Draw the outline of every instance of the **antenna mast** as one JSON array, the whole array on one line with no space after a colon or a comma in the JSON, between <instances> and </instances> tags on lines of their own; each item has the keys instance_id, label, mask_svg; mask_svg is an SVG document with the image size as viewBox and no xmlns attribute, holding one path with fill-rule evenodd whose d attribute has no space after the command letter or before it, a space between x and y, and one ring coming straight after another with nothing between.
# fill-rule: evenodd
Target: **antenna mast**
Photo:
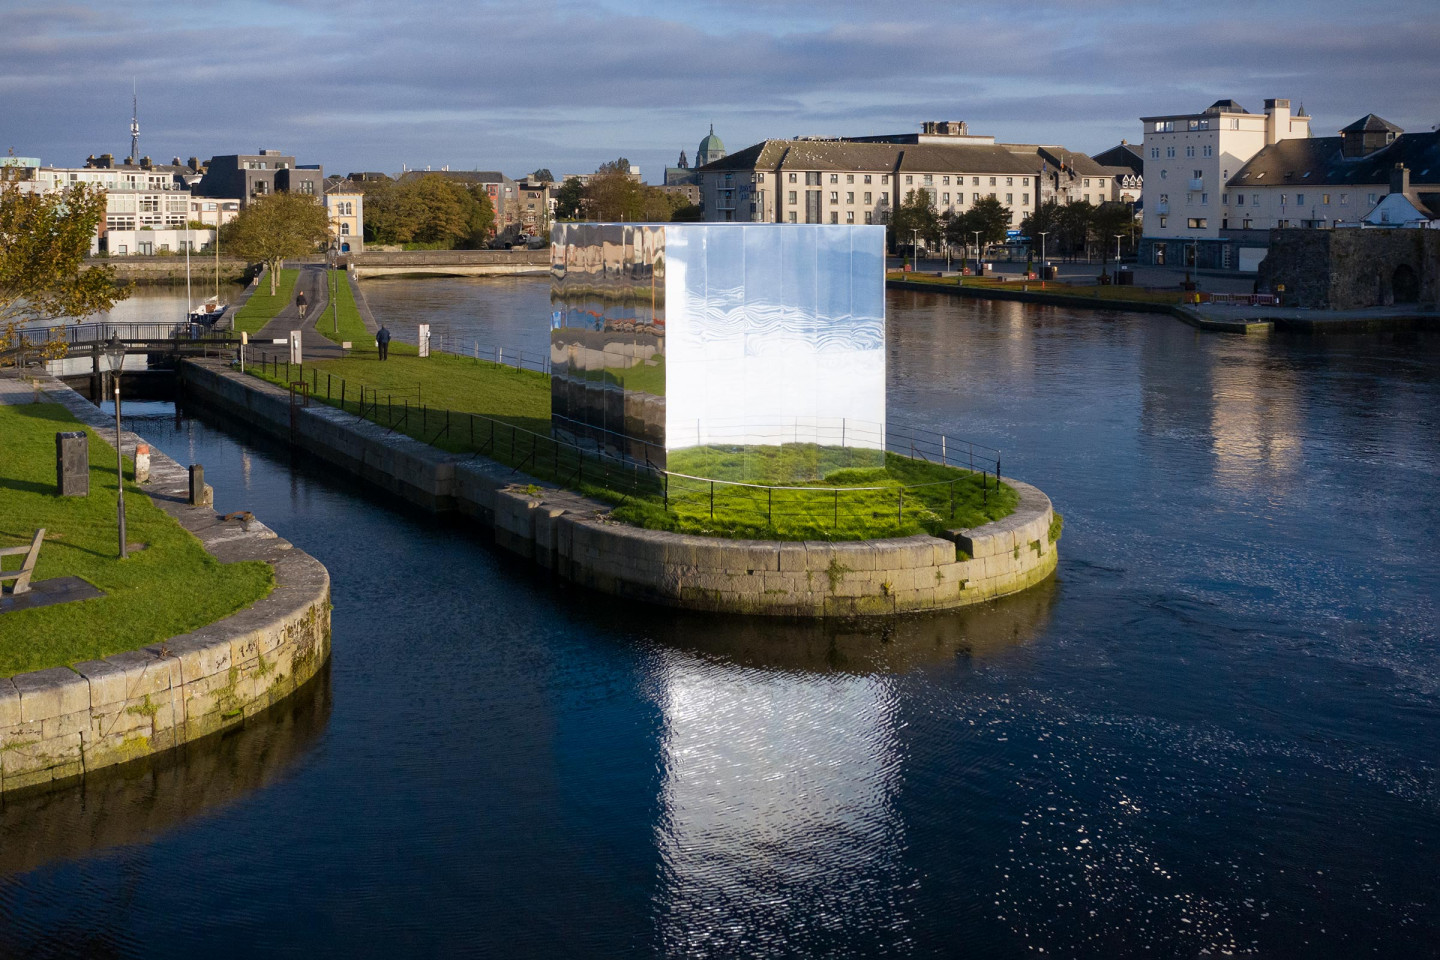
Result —
<instances>
[{"instance_id":1,"label":"antenna mast","mask_svg":"<svg viewBox=\"0 0 1440 960\"><path fill-rule=\"evenodd\" d=\"M138 145L139 137L138 110L138 90L132 78L132 118L130 126L130 130L132 143L130 156L133 163L139 163L139 149Z\"/></svg>"}]
</instances>

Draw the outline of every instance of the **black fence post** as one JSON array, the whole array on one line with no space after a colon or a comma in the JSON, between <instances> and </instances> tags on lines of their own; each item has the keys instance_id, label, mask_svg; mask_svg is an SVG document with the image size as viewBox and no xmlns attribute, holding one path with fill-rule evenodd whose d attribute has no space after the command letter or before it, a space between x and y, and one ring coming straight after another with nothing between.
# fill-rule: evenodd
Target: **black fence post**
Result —
<instances>
[{"instance_id":1,"label":"black fence post","mask_svg":"<svg viewBox=\"0 0 1440 960\"><path fill-rule=\"evenodd\" d=\"M897 522L903 523L903 499L904 491L902 487L898 492L897 501Z\"/></svg>"},{"instance_id":2,"label":"black fence post","mask_svg":"<svg viewBox=\"0 0 1440 960\"><path fill-rule=\"evenodd\" d=\"M346 381L342 378L341 385L340 405L343 412L345 408Z\"/></svg>"}]
</instances>

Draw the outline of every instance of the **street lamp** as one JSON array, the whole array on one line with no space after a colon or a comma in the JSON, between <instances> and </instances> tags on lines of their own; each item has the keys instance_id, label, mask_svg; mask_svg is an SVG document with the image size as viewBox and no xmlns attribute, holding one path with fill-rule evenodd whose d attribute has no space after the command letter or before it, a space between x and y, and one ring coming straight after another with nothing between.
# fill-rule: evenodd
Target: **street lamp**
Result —
<instances>
[{"instance_id":1,"label":"street lamp","mask_svg":"<svg viewBox=\"0 0 1440 960\"><path fill-rule=\"evenodd\" d=\"M918 271L918 229L912 229L912 272Z\"/></svg>"},{"instance_id":2,"label":"street lamp","mask_svg":"<svg viewBox=\"0 0 1440 960\"><path fill-rule=\"evenodd\" d=\"M117 331L106 344L105 352L112 374L116 423L117 483L117 502L119 557L123 560L127 555L126 538L126 523L123 492L123 462L121 436L121 417L120 374L125 354L125 347L119 339Z\"/></svg>"},{"instance_id":3,"label":"street lamp","mask_svg":"<svg viewBox=\"0 0 1440 960\"><path fill-rule=\"evenodd\" d=\"M339 252L339 243L338 238L333 240L329 249L330 257L330 278L333 282L333 292L331 296L332 312L332 331L338 337L338 279L334 276Z\"/></svg>"},{"instance_id":4,"label":"street lamp","mask_svg":"<svg viewBox=\"0 0 1440 960\"><path fill-rule=\"evenodd\" d=\"M975 238L976 254L976 276L979 276L981 272L980 263L980 231L976 230L972 232Z\"/></svg>"},{"instance_id":5,"label":"street lamp","mask_svg":"<svg viewBox=\"0 0 1440 960\"><path fill-rule=\"evenodd\" d=\"M1119 281L1118 275L1120 267L1121 257L1121 244L1122 234L1113 235L1116 240L1116 265L1114 282L1117 286Z\"/></svg>"},{"instance_id":6,"label":"street lamp","mask_svg":"<svg viewBox=\"0 0 1440 960\"><path fill-rule=\"evenodd\" d=\"M1049 231L1040 231L1039 235L1042 241L1042 252L1041 269L1042 289L1044 288L1044 284L1048 277L1048 265L1046 257L1046 238Z\"/></svg>"}]
</instances>

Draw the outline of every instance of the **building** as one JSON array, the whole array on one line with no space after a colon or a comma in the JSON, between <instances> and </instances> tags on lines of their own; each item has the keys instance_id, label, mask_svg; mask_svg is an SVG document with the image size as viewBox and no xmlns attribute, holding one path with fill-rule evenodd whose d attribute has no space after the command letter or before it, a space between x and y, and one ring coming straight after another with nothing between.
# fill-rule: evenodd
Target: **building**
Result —
<instances>
[{"instance_id":1,"label":"building","mask_svg":"<svg viewBox=\"0 0 1440 960\"><path fill-rule=\"evenodd\" d=\"M251 155L217 155L209 161L205 174L191 189L195 196L230 198L238 197L243 208L254 198L278 192L292 192L322 198L324 191L324 174L318 165L297 166L294 157L285 155L276 150L262 149L259 153Z\"/></svg>"},{"instance_id":2,"label":"building","mask_svg":"<svg viewBox=\"0 0 1440 960\"><path fill-rule=\"evenodd\" d=\"M1309 139L1310 125L1303 108L1292 114L1289 99L1265 99L1263 115L1252 114L1232 100L1219 100L1200 113L1144 117L1143 234L1138 253L1140 263L1187 265L1204 268L1251 269L1259 262L1240 264L1234 240L1221 234L1226 221L1224 195L1231 177L1260 152L1283 141Z\"/></svg>"},{"instance_id":3,"label":"building","mask_svg":"<svg viewBox=\"0 0 1440 960\"><path fill-rule=\"evenodd\" d=\"M709 133L701 140L695 154L696 160L693 169L687 161L686 154L682 149L680 153L677 166L665 168L663 185L669 187L693 185L698 188L699 182L696 171L700 167L717 161L724 158L726 153L723 143L719 137L714 134L714 127L711 123Z\"/></svg>"},{"instance_id":4,"label":"building","mask_svg":"<svg viewBox=\"0 0 1440 960\"><path fill-rule=\"evenodd\" d=\"M938 212L961 214L985 197L994 197L1010 209L1013 229L1043 202L1054 199L1062 203L1086 200L1097 205L1111 197L1111 175L1091 158L1060 146L996 143L993 137L972 136L963 122L941 121L923 124L920 133L829 139L767 140L697 168L706 220L717 221L859 224L882 224L912 190L928 191Z\"/></svg>"},{"instance_id":5,"label":"building","mask_svg":"<svg viewBox=\"0 0 1440 960\"><path fill-rule=\"evenodd\" d=\"M1117 202L1136 204L1138 208L1142 200L1144 161L1141 149L1123 139L1120 144L1092 157L1095 162L1105 168L1111 176L1112 188L1111 199Z\"/></svg>"},{"instance_id":6,"label":"building","mask_svg":"<svg viewBox=\"0 0 1440 960\"><path fill-rule=\"evenodd\" d=\"M332 243L341 253L363 253L364 193L345 182L341 182L327 187L322 201L329 218Z\"/></svg>"}]
</instances>

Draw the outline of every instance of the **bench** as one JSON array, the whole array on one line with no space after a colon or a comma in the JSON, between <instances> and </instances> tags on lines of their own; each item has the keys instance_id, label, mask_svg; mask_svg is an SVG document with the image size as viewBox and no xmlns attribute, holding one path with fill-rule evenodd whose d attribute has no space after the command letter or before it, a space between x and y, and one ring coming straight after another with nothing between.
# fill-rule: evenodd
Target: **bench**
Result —
<instances>
[{"instance_id":1,"label":"bench","mask_svg":"<svg viewBox=\"0 0 1440 960\"><path fill-rule=\"evenodd\" d=\"M24 559L20 568L15 571L6 572L0 571L0 587L4 581L12 579L16 581L11 590L12 595L19 595L28 592L31 577L46 530L40 527L36 532L30 545L10 548L0 548L0 558L15 555L23 555Z\"/></svg>"}]
</instances>

